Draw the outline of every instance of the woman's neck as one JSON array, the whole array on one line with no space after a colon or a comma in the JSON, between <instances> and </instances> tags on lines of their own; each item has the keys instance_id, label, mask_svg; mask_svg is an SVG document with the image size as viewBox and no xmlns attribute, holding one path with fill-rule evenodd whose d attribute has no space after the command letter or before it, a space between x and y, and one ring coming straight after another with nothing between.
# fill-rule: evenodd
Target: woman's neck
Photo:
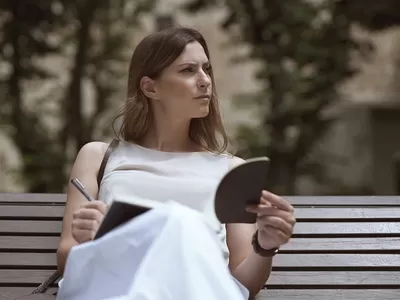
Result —
<instances>
[{"instance_id":1,"label":"woman's neck","mask_svg":"<svg viewBox=\"0 0 400 300\"><path fill-rule=\"evenodd\" d=\"M153 149L161 151L174 152L184 152L199 151L199 147L190 139L189 135L190 121L185 122L173 121L175 122L164 120L163 122L161 121L157 122L151 127L149 131L146 135L140 142L141 145L147 148Z\"/></svg>"}]
</instances>

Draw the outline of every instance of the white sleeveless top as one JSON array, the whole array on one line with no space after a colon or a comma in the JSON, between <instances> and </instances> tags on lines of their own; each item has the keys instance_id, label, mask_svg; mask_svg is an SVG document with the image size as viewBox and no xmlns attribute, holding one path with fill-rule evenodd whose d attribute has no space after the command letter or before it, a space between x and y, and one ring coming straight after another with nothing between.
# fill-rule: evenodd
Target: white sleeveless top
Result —
<instances>
[{"instance_id":1,"label":"white sleeveless top","mask_svg":"<svg viewBox=\"0 0 400 300\"><path fill-rule=\"evenodd\" d=\"M109 204L115 199L127 198L131 197L163 202L171 200L194 209L204 214L220 226L219 236L224 257L228 263L229 253L226 241L226 228L216 219L213 203L216 189L219 182L229 169L229 160L232 156L222 154L218 155L208 152L167 152L150 149L128 142L121 142L118 146L110 155L99 190L99 199Z\"/></svg>"}]
</instances>

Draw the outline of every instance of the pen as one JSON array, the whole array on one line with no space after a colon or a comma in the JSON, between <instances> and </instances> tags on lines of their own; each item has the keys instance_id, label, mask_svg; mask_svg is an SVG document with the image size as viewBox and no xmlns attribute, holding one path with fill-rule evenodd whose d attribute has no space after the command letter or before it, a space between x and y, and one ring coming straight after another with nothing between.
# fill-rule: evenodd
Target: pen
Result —
<instances>
[{"instance_id":1,"label":"pen","mask_svg":"<svg viewBox=\"0 0 400 300\"><path fill-rule=\"evenodd\" d=\"M76 179L72 179L71 182L83 195L88 201L94 201L94 198L86 192L85 188L81 182L78 179L74 178Z\"/></svg>"}]
</instances>

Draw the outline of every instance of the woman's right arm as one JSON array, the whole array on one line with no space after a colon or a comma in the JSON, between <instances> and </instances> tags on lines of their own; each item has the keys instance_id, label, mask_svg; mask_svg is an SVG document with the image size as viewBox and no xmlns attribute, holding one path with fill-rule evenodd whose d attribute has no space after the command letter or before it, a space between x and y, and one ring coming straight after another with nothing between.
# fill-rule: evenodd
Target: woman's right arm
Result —
<instances>
[{"instance_id":1,"label":"woman's right arm","mask_svg":"<svg viewBox=\"0 0 400 300\"><path fill-rule=\"evenodd\" d=\"M99 170L101 162L107 149L108 144L100 142L90 142L82 147L77 156L70 174L70 179L68 183L67 198L64 215L60 243L57 252L57 263L58 271L63 274L65 265L69 251L73 246L83 242L81 238L77 240L77 235L87 236L91 233L82 231L76 229L78 219L78 228L84 220L80 218L82 214L87 214L94 211L100 211L104 212L105 204L99 201L89 202L70 182L71 179L76 178L84 185L86 190L94 199L98 199L98 195L97 174ZM75 226L73 233L73 221ZM83 206L87 206L90 202L89 208Z\"/></svg>"}]
</instances>

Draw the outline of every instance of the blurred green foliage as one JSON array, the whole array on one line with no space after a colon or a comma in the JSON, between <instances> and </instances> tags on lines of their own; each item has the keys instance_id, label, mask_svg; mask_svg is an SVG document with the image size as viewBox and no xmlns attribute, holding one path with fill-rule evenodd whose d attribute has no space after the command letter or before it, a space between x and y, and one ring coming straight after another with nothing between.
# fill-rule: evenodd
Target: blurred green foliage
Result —
<instances>
[{"instance_id":1,"label":"blurred green foliage","mask_svg":"<svg viewBox=\"0 0 400 300\"><path fill-rule=\"evenodd\" d=\"M0 37L0 63L5 66L0 75L0 118L1 126L14 143L23 160L20 178L29 192L61 192L67 183L67 171L73 158L84 144L96 138L103 138L109 131L109 121L103 129L100 121L106 117L113 97L120 90L120 81L126 72L127 48L131 48L132 32L139 24L139 17L154 8L155 0L82 0L78 1L58 0L14 0L0 2L0 26L2 33ZM86 113L85 84L93 87L95 98L94 108L90 113ZM32 99L32 86L43 86L54 81L53 88L41 94L38 99ZM63 61L68 68L61 67ZM27 103L28 98L33 107Z\"/></svg>"},{"instance_id":2,"label":"blurred green foliage","mask_svg":"<svg viewBox=\"0 0 400 300\"><path fill-rule=\"evenodd\" d=\"M126 72L126 61L131 52L131 43L134 30L141 24L140 17L154 9L157 0L14 0L0 2L0 65L0 125L3 132L12 140L22 159L20 177L28 192L61 192L65 186L71 162L84 143L96 139L104 139L110 135L110 108L115 98L123 98L124 85L121 81ZM266 155L272 160L269 182L276 192L295 193L295 179L303 173L320 174L319 166L309 158L310 149L324 134L332 121L324 112L337 101L337 86L358 72L350 58L356 55L367 55L373 47L367 42L354 39L350 30L351 24L358 24L370 30L382 30L400 23L400 3L395 0L333 0L317 1L295 0L196 0L187 2L186 9L193 12L214 7L225 7L228 13L220 26L232 36L232 48L239 43L250 46L250 51L242 57L232 58L235 62L250 59L260 62L255 77L264 87L252 94L237 95L237 105L250 106L257 111L261 122L255 127L241 126L238 131L239 153L244 157ZM92 109L87 109L86 86L92 87L94 101ZM55 59L60 65L50 66L49 59ZM42 88L40 93L35 93L38 88Z\"/></svg>"},{"instance_id":3,"label":"blurred green foliage","mask_svg":"<svg viewBox=\"0 0 400 300\"><path fill-rule=\"evenodd\" d=\"M221 27L231 35L233 44L241 43L250 46L250 52L243 57L234 59L239 62L249 58L259 62L255 77L263 88L251 94L238 95L236 103L239 107L247 106L256 111L260 121L256 126L243 125L239 127L236 138L239 145L239 152L243 157L268 156L271 160L268 182L269 188L279 193L296 194L296 179L305 174L312 177L320 177L323 172L323 166L309 155L313 148L321 139L335 120L326 112L339 101L338 92L339 86L358 72L354 57L365 58L373 52L373 45L367 40L356 39L352 33L352 25L357 24L372 29L380 29L397 24L400 19L393 16L387 24L383 24L391 9L398 6L394 1L369 1L371 5L366 5L365 1L330 0L320 1L298 0L267 0L263 1L251 0L195 0L188 3L184 8L190 12L196 12L218 6L226 6L229 12L221 23Z\"/></svg>"}]
</instances>

